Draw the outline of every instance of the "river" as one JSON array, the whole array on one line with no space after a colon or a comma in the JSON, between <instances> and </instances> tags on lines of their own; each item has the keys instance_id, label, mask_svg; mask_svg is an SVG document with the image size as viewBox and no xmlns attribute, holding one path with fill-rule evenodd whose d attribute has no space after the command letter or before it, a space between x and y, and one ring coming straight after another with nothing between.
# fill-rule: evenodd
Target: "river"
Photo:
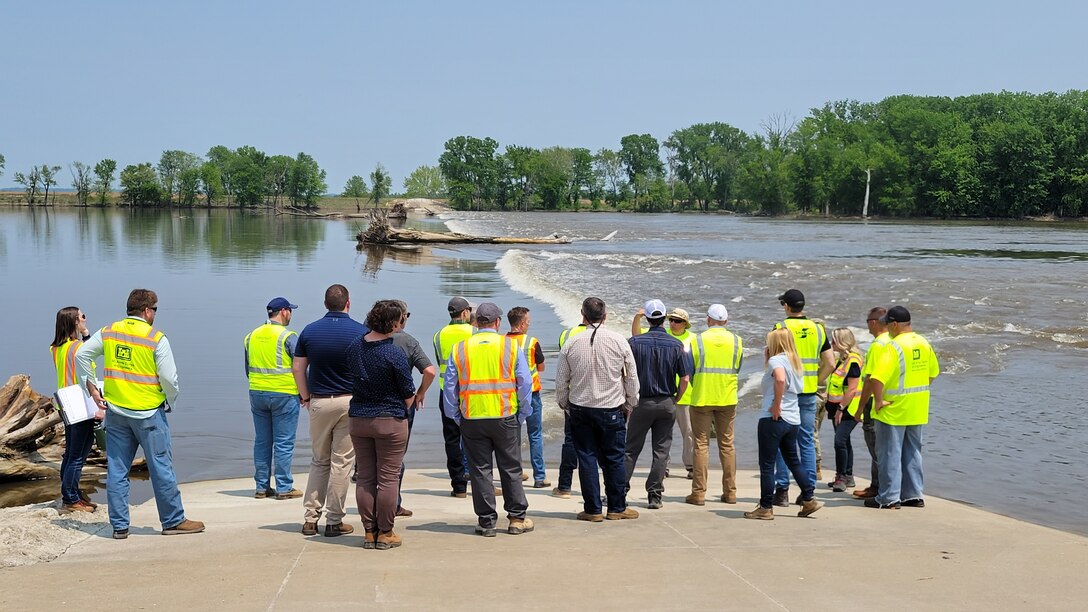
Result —
<instances>
[{"instance_id":1,"label":"river","mask_svg":"<svg viewBox=\"0 0 1088 612\"><path fill-rule=\"evenodd\" d=\"M30 210L0 209L0 266L10 318L0 376L28 372L39 392L51 393L54 375L47 351L56 310L71 304L83 308L93 329L122 316L127 292L134 287L154 288L161 301L155 325L169 336L179 365L182 393L171 419L179 478L190 480L250 475L252 435L241 349L242 336L263 321L263 305L279 294L300 305L292 325L298 329L323 314L322 295L329 283L346 284L359 319L376 298L405 298L413 314L408 330L425 343L445 321L445 301L453 294L531 308L534 329L553 361L560 330L577 322L580 299L592 293L608 302L612 327L626 332L633 312L650 296L690 311L698 331L709 303L722 302L730 309L730 326L747 341L737 428L738 462L755 467L755 418L764 334L782 315L776 296L794 286L807 295L806 314L826 320L828 327L849 326L866 345L865 314L873 305L905 304L912 312L915 330L932 340L941 362L925 444L927 492L1059 528L1086 533L1088 425L1079 405L1088 347L1088 228L1076 225L786 220L709 215L444 213L441 219L409 222L487 235L566 235L576 240L570 245L516 248L484 246L356 251L353 237L359 223L216 211ZM444 463L434 389L414 431L407 463L438 468ZM562 423L550 389L551 368L545 375L546 454L553 467L557 462ZM295 470L305 471L309 455L305 418L301 420ZM825 478L833 471L831 427L822 428ZM860 433L855 435L856 473L867 474L868 463ZM687 494L688 481L670 479L668 496Z\"/></svg>"}]
</instances>

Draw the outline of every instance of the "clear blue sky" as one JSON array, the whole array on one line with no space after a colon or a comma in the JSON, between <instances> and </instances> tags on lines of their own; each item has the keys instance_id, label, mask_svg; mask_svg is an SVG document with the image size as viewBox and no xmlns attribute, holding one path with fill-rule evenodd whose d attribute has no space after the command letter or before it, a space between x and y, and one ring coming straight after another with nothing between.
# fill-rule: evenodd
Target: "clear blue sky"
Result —
<instances>
[{"instance_id":1,"label":"clear blue sky","mask_svg":"<svg viewBox=\"0 0 1088 612\"><path fill-rule=\"evenodd\" d=\"M156 160L165 148L204 154L212 145L253 145L271 154L309 152L328 173L329 191L338 193L350 174L367 175L379 161L392 173L395 189L418 164L435 164L445 140L456 135L491 136L502 145L617 147L622 135L648 132L662 140L673 130L699 122L723 121L752 132L772 113L804 117L810 108L838 98L876 101L893 94L956 95L1005 90L1039 92L1086 88L1088 3L1071 1L759 2L698 1L384 2L183 1L27 2L0 2L2 84L0 99L0 152L8 159L0 186L13 186L12 174L40 163L65 164L111 157L123 165Z\"/></svg>"}]
</instances>

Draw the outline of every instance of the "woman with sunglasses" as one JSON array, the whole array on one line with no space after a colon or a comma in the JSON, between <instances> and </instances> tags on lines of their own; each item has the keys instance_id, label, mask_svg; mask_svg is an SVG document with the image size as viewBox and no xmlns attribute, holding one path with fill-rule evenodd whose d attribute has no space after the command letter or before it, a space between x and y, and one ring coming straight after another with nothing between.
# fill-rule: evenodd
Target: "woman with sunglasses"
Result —
<instances>
[{"instance_id":1,"label":"woman with sunglasses","mask_svg":"<svg viewBox=\"0 0 1088 612\"><path fill-rule=\"evenodd\" d=\"M93 512L97 507L79 488L83 468L92 448L95 424L104 418L104 411L100 407L94 419L65 426L65 448L60 469L61 481L62 513L75 512ZM64 307L56 313L55 338L50 346L56 370L58 389L80 383L76 374L76 353L81 344L90 337L85 316L77 306Z\"/></svg>"}]
</instances>

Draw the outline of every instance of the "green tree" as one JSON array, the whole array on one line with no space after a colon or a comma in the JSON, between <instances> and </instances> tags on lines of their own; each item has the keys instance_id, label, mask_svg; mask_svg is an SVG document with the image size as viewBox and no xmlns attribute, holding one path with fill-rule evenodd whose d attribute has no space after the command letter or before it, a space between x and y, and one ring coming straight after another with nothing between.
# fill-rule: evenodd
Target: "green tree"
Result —
<instances>
[{"instance_id":1,"label":"green tree","mask_svg":"<svg viewBox=\"0 0 1088 612\"><path fill-rule=\"evenodd\" d=\"M206 200L207 206L214 206L217 201L225 195L225 191L219 166L211 161L206 161L200 168L200 190L203 194Z\"/></svg>"},{"instance_id":2,"label":"green tree","mask_svg":"<svg viewBox=\"0 0 1088 612\"><path fill-rule=\"evenodd\" d=\"M386 171L382 164L378 163L369 176L371 184L370 200L375 207L379 206L382 199L388 196L390 192L392 183L390 175Z\"/></svg>"},{"instance_id":3,"label":"green tree","mask_svg":"<svg viewBox=\"0 0 1088 612\"><path fill-rule=\"evenodd\" d=\"M182 172L198 168L202 160L194 154L179 150L168 150L162 152L157 168L158 173L165 199L170 202L176 194L181 199L179 179Z\"/></svg>"},{"instance_id":4,"label":"green tree","mask_svg":"<svg viewBox=\"0 0 1088 612\"><path fill-rule=\"evenodd\" d=\"M20 172L16 172L13 177L14 181L24 187L24 192L26 196L28 205L34 205L36 197L40 192L41 182L41 176L39 166L32 166L31 172L25 174Z\"/></svg>"},{"instance_id":5,"label":"green tree","mask_svg":"<svg viewBox=\"0 0 1088 612\"><path fill-rule=\"evenodd\" d=\"M154 206L160 203L164 194L154 167L149 163L126 166L120 173L120 183L122 191L122 200L130 206Z\"/></svg>"},{"instance_id":6,"label":"green tree","mask_svg":"<svg viewBox=\"0 0 1088 612\"><path fill-rule=\"evenodd\" d=\"M4 155L0 153L0 175L1 177L5 168L6 161Z\"/></svg>"},{"instance_id":7,"label":"green tree","mask_svg":"<svg viewBox=\"0 0 1088 612\"><path fill-rule=\"evenodd\" d=\"M747 149L749 137L743 131L724 123L717 122L694 125L675 131L663 145L675 155L676 176L686 185L689 194L703 211L709 210L709 201L716 200L723 209L732 198L737 174L742 157Z\"/></svg>"},{"instance_id":8,"label":"green tree","mask_svg":"<svg viewBox=\"0 0 1088 612\"><path fill-rule=\"evenodd\" d=\"M326 172L321 169L314 158L300 151L296 157L288 172L287 187L287 193L289 198L294 205L302 204L307 208L316 208L318 199L327 191Z\"/></svg>"},{"instance_id":9,"label":"green tree","mask_svg":"<svg viewBox=\"0 0 1088 612\"><path fill-rule=\"evenodd\" d=\"M40 183L42 187L44 198L43 204L49 204L49 193L51 188L57 184L57 173L61 170L61 166L51 166L44 164L39 168ZM55 201L55 192L54 194L54 203Z\"/></svg>"},{"instance_id":10,"label":"green tree","mask_svg":"<svg viewBox=\"0 0 1088 612\"><path fill-rule=\"evenodd\" d=\"M241 206L255 206L264 202L266 191L266 165L268 157L265 153L249 145L237 148L229 158L228 169L223 178L229 176L231 189L236 203Z\"/></svg>"},{"instance_id":11,"label":"green tree","mask_svg":"<svg viewBox=\"0 0 1088 612\"><path fill-rule=\"evenodd\" d=\"M202 165L200 166L186 167L179 172L177 177L178 193L178 200L180 204L187 206L192 206L196 203L201 191Z\"/></svg>"},{"instance_id":12,"label":"green tree","mask_svg":"<svg viewBox=\"0 0 1088 612\"><path fill-rule=\"evenodd\" d=\"M366 198L369 194L366 182L360 175L352 175L345 184L342 196L359 199Z\"/></svg>"},{"instance_id":13,"label":"green tree","mask_svg":"<svg viewBox=\"0 0 1088 612\"><path fill-rule=\"evenodd\" d=\"M117 165L116 161L107 158L99 161L94 168L94 172L96 179L94 185L95 190L98 194L98 205L103 206L106 204L108 195L112 190L112 185Z\"/></svg>"},{"instance_id":14,"label":"green tree","mask_svg":"<svg viewBox=\"0 0 1088 612\"><path fill-rule=\"evenodd\" d=\"M284 155L274 155L269 157L265 165L266 179L265 193L271 197L273 207L278 208L281 199L288 190L289 176L293 166L296 162L295 158Z\"/></svg>"},{"instance_id":15,"label":"green tree","mask_svg":"<svg viewBox=\"0 0 1088 612\"><path fill-rule=\"evenodd\" d=\"M640 197L657 178L661 178L664 174L664 167L660 158L659 143L654 137L648 134L631 134L622 138L619 156L627 176L629 183L633 189L636 203Z\"/></svg>"},{"instance_id":16,"label":"green tree","mask_svg":"<svg viewBox=\"0 0 1088 612\"><path fill-rule=\"evenodd\" d=\"M570 200L570 188L572 180L573 157L570 149L559 147L550 147L541 150L538 154L534 156L532 164L533 182L542 207L548 210L556 210L567 204Z\"/></svg>"},{"instance_id":17,"label":"green tree","mask_svg":"<svg viewBox=\"0 0 1088 612\"><path fill-rule=\"evenodd\" d=\"M598 150L594 157L593 164L596 181L601 187L606 201L613 206L626 199L627 186L622 161L618 153L607 148L603 148Z\"/></svg>"},{"instance_id":18,"label":"green tree","mask_svg":"<svg viewBox=\"0 0 1088 612\"><path fill-rule=\"evenodd\" d=\"M440 169L436 166L422 165L413 170L403 183L406 197L440 198L446 196L446 184Z\"/></svg>"},{"instance_id":19,"label":"green tree","mask_svg":"<svg viewBox=\"0 0 1088 612\"><path fill-rule=\"evenodd\" d=\"M578 209L580 198L596 199L599 195L596 188L597 184L595 180L593 168L593 154L586 148L574 148L569 150L571 157L570 180L568 191L570 199L569 204L571 208Z\"/></svg>"},{"instance_id":20,"label":"green tree","mask_svg":"<svg viewBox=\"0 0 1088 612\"><path fill-rule=\"evenodd\" d=\"M222 145L218 145L211 148L207 154L207 158L218 170L218 175L219 181L222 186L224 195L226 196L226 205L230 206L232 198L234 194L234 184L232 180L232 173L234 169L236 156L235 152Z\"/></svg>"},{"instance_id":21,"label":"green tree","mask_svg":"<svg viewBox=\"0 0 1088 612\"><path fill-rule=\"evenodd\" d=\"M490 138L481 139L472 137L460 136L448 140L439 159L439 166L446 181L451 204L458 209L474 208L479 209L483 203L491 203L498 188L499 163L495 155L498 145L496 141Z\"/></svg>"},{"instance_id":22,"label":"green tree","mask_svg":"<svg viewBox=\"0 0 1088 612\"><path fill-rule=\"evenodd\" d=\"M83 206L87 206L92 180L91 178L92 170L87 164L77 161L72 163L69 167L70 172L72 176L72 186L75 191L78 205Z\"/></svg>"}]
</instances>

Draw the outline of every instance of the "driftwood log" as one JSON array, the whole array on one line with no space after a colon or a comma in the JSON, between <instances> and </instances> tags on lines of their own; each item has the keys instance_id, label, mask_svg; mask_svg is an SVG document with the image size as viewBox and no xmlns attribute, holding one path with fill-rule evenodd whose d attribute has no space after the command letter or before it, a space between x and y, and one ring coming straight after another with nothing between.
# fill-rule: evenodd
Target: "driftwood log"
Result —
<instances>
[{"instance_id":1,"label":"driftwood log","mask_svg":"<svg viewBox=\"0 0 1088 612\"><path fill-rule=\"evenodd\" d=\"M0 390L0 482L46 478L59 478L60 466L65 446L64 426L59 413L53 407L51 398L42 395L32 389L29 376L21 373L11 377ZM92 451L83 470L83 478L98 478L106 473L106 457L96 446ZM133 462L132 470L146 470L146 461L142 457Z\"/></svg>"},{"instance_id":2,"label":"driftwood log","mask_svg":"<svg viewBox=\"0 0 1088 612\"><path fill-rule=\"evenodd\" d=\"M358 249L368 244L394 245L399 244L566 244L572 242L568 238L555 235L537 238L476 236L449 232L432 232L410 229L396 229L389 224L386 212L376 209L371 215L371 221L367 229L357 234Z\"/></svg>"}]
</instances>

